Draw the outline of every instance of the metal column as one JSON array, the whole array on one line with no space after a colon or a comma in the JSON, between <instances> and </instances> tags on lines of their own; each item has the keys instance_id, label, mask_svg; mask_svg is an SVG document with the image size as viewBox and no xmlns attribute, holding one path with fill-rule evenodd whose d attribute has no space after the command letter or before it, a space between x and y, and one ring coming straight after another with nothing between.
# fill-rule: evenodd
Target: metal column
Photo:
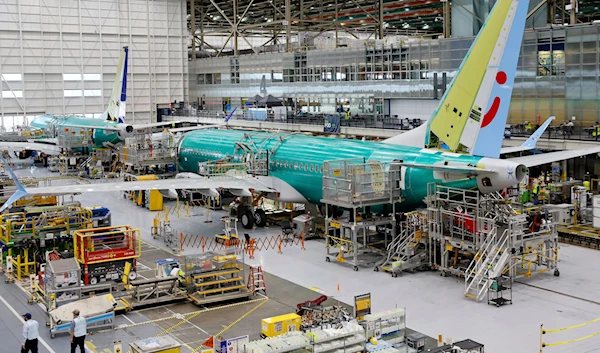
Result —
<instances>
[{"instance_id":1,"label":"metal column","mask_svg":"<svg viewBox=\"0 0 600 353\"><path fill-rule=\"evenodd\" d=\"M285 0L285 21L284 23L286 27L286 52L289 52L291 48L290 49L291 43L291 1L289 0Z\"/></svg>"},{"instance_id":2,"label":"metal column","mask_svg":"<svg viewBox=\"0 0 600 353\"><path fill-rule=\"evenodd\" d=\"M196 43L195 22L195 0L191 0L190 3L191 21L192 47L192 60L196 60Z\"/></svg>"},{"instance_id":3,"label":"metal column","mask_svg":"<svg viewBox=\"0 0 600 353\"><path fill-rule=\"evenodd\" d=\"M443 37L445 38L449 38L451 34L450 25L451 12L450 8L450 4L449 0L442 0L443 4Z\"/></svg>"},{"instance_id":4,"label":"metal column","mask_svg":"<svg viewBox=\"0 0 600 353\"><path fill-rule=\"evenodd\" d=\"M379 0L378 5L378 12L379 32L379 39L383 39L384 37L384 19L383 12L384 8L383 4L383 0Z\"/></svg>"},{"instance_id":5,"label":"metal column","mask_svg":"<svg viewBox=\"0 0 600 353\"><path fill-rule=\"evenodd\" d=\"M237 56L239 55L238 44L238 7L238 0L233 0L233 19L232 23L233 27L232 29L234 38L234 55Z\"/></svg>"}]
</instances>

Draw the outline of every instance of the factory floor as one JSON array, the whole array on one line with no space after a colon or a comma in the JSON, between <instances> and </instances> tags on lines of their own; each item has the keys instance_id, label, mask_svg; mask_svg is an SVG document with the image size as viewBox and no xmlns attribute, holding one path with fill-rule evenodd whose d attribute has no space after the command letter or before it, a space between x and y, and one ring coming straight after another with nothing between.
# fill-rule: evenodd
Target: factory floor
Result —
<instances>
[{"instance_id":1,"label":"factory floor","mask_svg":"<svg viewBox=\"0 0 600 353\"><path fill-rule=\"evenodd\" d=\"M548 273L518 280L513 289L513 304L499 308L467 299L463 296L464 280L452 277L442 277L436 272L405 274L397 278L365 268L353 273L351 268L335 262L325 263L325 244L318 240L306 241L305 250L298 245L284 247L280 253L275 249L256 252L254 259L245 258L244 262L250 266L261 265L266 272L281 278L277 280L267 277L269 300L277 305L294 305L301 301L318 296L318 293L306 290L303 295L297 286L317 290L351 306L355 295L371 292L373 313L395 307L405 307L407 311L407 326L434 337L439 334L457 340L469 338L485 345L487 353L527 353L540 351L540 324L549 329L567 327L600 317L600 302L597 298L600 291L600 283L596 268L600 268L600 253L596 250L561 244L560 253L560 278ZM113 225L130 224L141 229L143 239L157 248L166 248L163 242L150 236L150 229L155 212L149 212L123 199L116 193L89 194L74 197L86 206L101 205L111 208ZM170 216L172 226L176 232L209 237L222 232L223 224L220 219L224 212L212 212L207 216L206 210L189 210L190 217L186 217L184 210ZM572 353L595 352L600 342L600 335L566 345L545 348L543 352ZM600 322L579 328L545 335L542 340L549 343L568 340L589 335L600 330ZM159 327L152 325L141 325L121 330L107 338L111 341L122 336L155 335L169 327L164 321ZM196 328L192 329L195 325L212 334L216 333L204 314L200 313L189 323L181 324L195 337L194 344L209 336ZM173 314L162 308L155 308L127 314L118 324L130 321L136 322ZM246 232L256 239L268 239L281 233L279 227L274 226L247 232L240 228L240 234ZM259 302L253 302L237 308L230 313L222 312L228 321L242 315ZM238 324L240 328L257 327L261 318L269 315L251 315ZM34 170L19 170L20 175L48 175L47 171L38 168ZM298 286L286 285L276 300L273 290L285 281L292 282ZM249 332L244 329L233 328L224 335L230 337ZM190 255L202 252L198 247L185 247L183 255ZM213 223L204 223L208 216ZM182 304L182 310L190 304ZM175 312L180 309L168 308Z\"/></svg>"}]
</instances>

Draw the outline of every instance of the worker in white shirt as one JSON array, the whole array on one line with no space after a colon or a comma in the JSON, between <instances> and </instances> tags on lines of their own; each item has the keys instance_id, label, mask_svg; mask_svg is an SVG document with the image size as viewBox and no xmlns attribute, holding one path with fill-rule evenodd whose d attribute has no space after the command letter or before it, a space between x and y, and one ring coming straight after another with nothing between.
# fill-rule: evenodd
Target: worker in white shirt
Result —
<instances>
[{"instance_id":1,"label":"worker in white shirt","mask_svg":"<svg viewBox=\"0 0 600 353\"><path fill-rule=\"evenodd\" d=\"M32 317L30 313L27 313L22 316L25 322L23 326L23 335L24 339L21 349L21 353L27 353L30 351L33 353L38 353L39 324L36 320L32 320Z\"/></svg>"},{"instance_id":2,"label":"worker in white shirt","mask_svg":"<svg viewBox=\"0 0 600 353\"><path fill-rule=\"evenodd\" d=\"M85 353L85 348L84 348L86 333L87 335L87 324L85 318L81 317L79 309L75 309L73 312L74 317L70 327L70 335L71 349L71 353L75 353L78 345L81 353Z\"/></svg>"}]
</instances>

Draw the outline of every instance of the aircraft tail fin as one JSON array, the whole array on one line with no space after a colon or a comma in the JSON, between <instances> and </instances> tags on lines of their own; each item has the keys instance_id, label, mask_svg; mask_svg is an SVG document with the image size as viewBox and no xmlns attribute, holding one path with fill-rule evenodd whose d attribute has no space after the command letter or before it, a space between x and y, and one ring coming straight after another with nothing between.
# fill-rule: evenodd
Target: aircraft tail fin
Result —
<instances>
[{"instance_id":1,"label":"aircraft tail fin","mask_svg":"<svg viewBox=\"0 0 600 353\"><path fill-rule=\"evenodd\" d=\"M106 120L115 122L124 123L126 111L126 97L127 81L128 59L128 47L126 46L122 48L114 84L108 107L105 113L106 117Z\"/></svg>"},{"instance_id":2,"label":"aircraft tail fin","mask_svg":"<svg viewBox=\"0 0 600 353\"><path fill-rule=\"evenodd\" d=\"M499 157L509 107L528 8L530 0L498 0L495 5L459 68L456 76L442 98L439 105L428 121L428 130L425 135L425 146L432 148L444 148L456 152L467 152L473 155L495 158Z\"/></svg>"},{"instance_id":3,"label":"aircraft tail fin","mask_svg":"<svg viewBox=\"0 0 600 353\"><path fill-rule=\"evenodd\" d=\"M12 204L21 198L28 194L24 187L20 182L12 169L2 155L0 158L6 170L10 176L13 180L17 189L13 195L0 207L0 212L2 212L6 209L12 206Z\"/></svg>"}]
</instances>

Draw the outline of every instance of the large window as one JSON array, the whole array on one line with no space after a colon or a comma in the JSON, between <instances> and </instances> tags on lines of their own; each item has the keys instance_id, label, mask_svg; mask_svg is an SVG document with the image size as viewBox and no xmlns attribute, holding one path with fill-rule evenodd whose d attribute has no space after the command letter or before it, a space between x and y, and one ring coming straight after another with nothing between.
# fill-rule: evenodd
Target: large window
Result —
<instances>
[{"instance_id":1,"label":"large window","mask_svg":"<svg viewBox=\"0 0 600 353\"><path fill-rule=\"evenodd\" d=\"M102 75L100 74L63 74L63 80L66 81L82 81L80 80L89 81L101 81L102 79Z\"/></svg>"},{"instance_id":2,"label":"large window","mask_svg":"<svg viewBox=\"0 0 600 353\"><path fill-rule=\"evenodd\" d=\"M2 81L22 81L22 75L20 74L2 74L1 77Z\"/></svg>"},{"instance_id":3,"label":"large window","mask_svg":"<svg viewBox=\"0 0 600 353\"><path fill-rule=\"evenodd\" d=\"M84 90L84 96L89 97L99 97L102 95L102 91L100 90Z\"/></svg>"},{"instance_id":4,"label":"large window","mask_svg":"<svg viewBox=\"0 0 600 353\"><path fill-rule=\"evenodd\" d=\"M2 91L2 98L22 98L23 96L23 91L19 90L10 90L8 91Z\"/></svg>"},{"instance_id":5,"label":"large window","mask_svg":"<svg viewBox=\"0 0 600 353\"><path fill-rule=\"evenodd\" d=\"M67 97L81 97L82 95L82 90L64 90L64 96Z\"/></svg>"},{"instance_id":6,"label":"large window","mask_svg":"<svg viewBox=\"0 0 600 353\"><path fill-rule=\"evenodd\" d=\"M546 44L538 45L538 63L537 76L561 76L565 74L565 47L564 43L554 43L552 44Z\"/></svg>"}]
</instances>

